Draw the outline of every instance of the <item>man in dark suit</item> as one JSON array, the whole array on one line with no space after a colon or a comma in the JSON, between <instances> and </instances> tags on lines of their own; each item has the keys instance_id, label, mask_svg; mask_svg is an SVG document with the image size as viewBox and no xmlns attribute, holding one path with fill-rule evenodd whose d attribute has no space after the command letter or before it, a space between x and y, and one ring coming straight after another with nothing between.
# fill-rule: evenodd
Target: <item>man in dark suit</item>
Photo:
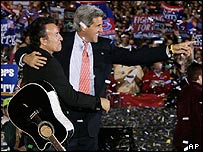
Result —
<instances>
[{"instance_id":1,"label":"man in dark suit","mask_svg":"<svg viewBox=\"0 0 203 152\"><path fill-rule=\"evenodd\" d=\"M62 33L63 41L62 52L54 54L60 62L64 69L65 74L75 90L79 90L79 82L80 72L82 61L82 57L83 43L85 40L88 44L88 54L90 62L90 85L91 89L90 94L93 95L104 96L106 87L105 80L108 80L112 68L112 64L121 64L129 66L134 65L138 65L145 64L168 59L171 54L170 52L175 53L183 53L189 55L192 48L189 46L192 42L183 43L169 46L162 46L158 48L144 49L139 49L135 51L132 50L131 52L126 49L117 47L112 43L110 39L99 37L99 34L103 31L102 26L102 21L104 14L102 10L97 7L93 5L82 5L76 10L74 18L74 27L77 32L67 33ZM86 111L73 110L69 110L67 117L72 121L75 128L75 133L72 139L68 144L67 150L98 150L98 134L100 126L101 116L101 111L94 112ZM46 58L40 56L36 51L29 55L30 51L28 48L22 48L17 51L15 56L16 62L23 65L23 62L33 67L38 69L46 63Z\"/></svg>"},{"instance_id":2,"label":"man in dark suit","mask_svg":"<svg viewBox=\"0 0 203 152\"><path fill-rule=\"evenodd\" d=\"M45 17L41 17L32 22L30 28L31 36L30 34L31 46L30 44L31 49L35 50L41 53L43 57L47 57L47 64L39 70L37 70L27 65L25 65L23 69L23 73L22 84L26 84L32 82L43 80L48 81L55 89L59 98L62 110L66 112L70 109L85 109L91 112L100 111L101 107L108 112L110 108L110 103L107 99L93 96L80 92L76 92L70 84L65 75L63 69L58 61L54 58L52 54L61 50L61 42L63 39L60 34L58 28L54 23L53 19Z\"/></svg>"},{"instance_id":3,"label":"man in dark suit","mask_svg":"<svg viewBox=\"0 0 203 152\"><path fill-rule=\"evenodd\" d=\"M177 122L176 127L174 132L173 141L174 146L176 146L177 150L184 151L185 151L184 148L188 147L189 151L194 150L192 151L197 151L197 150L201 151L202 137L201 131L202 129L202 95L201 97L202 91L202 65L195 62L188 66L187 71L187 84L184 86L179 94L177 102ZM188 146L191 144L193 146Z\"/></svg>"}]
</instances>

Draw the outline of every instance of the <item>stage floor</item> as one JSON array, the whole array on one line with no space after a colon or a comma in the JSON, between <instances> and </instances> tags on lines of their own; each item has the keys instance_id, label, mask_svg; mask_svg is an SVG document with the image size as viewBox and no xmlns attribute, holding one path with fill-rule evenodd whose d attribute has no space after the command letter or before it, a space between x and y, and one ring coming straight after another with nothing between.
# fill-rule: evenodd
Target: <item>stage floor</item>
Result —
<instances>
[{"instance_id":1,"label":"stage floor","mask_svg":"<svg viewBox=\"0 0 203 152\"><path fill-rule=\"evenodd\" d=\"M130 150L139 151L171 151L175 149L172 144L173 138L173 133L176 123L176 107L164 107L150 108L130 107L126 108L122 107L114 107L107 113L104 112L102 118L102 124L99 135L99 143L100 149L105 151L112 150L117 150L132 151Z\"/></svg>"}]
</instances>

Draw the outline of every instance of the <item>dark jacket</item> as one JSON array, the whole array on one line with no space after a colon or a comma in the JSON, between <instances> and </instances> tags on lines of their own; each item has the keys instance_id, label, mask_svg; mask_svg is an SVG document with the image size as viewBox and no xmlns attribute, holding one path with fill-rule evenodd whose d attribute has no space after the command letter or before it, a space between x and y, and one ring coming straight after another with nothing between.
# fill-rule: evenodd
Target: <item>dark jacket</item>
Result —
<instances>
[{"instance_id":1,"label":"dark jacket","mask_svg":"<svg viewBox=\"0 0 203 152\"><path fill-rule=\"evenodd\" d=\"M31 82L42 80L45 80L52 84L52 85L55 89L60 100L60 103L63 110L66 111L69 109L68 107L80 109L84 108L95 111L96 109L101 108L100 99L101 98L92 96L79 92L75 91L68 81L66 76L65 75L62 67L58 61L51 54L44 50L40 49L36 50L42 54L42 56L43 56L47 58L47 64L43 67L38 70L35 69L27 65L24 66L23 71L23 76L22 83L25 84Z\"/></svg>"},{"instance_id":2,"label":"dark jacket","mask_svg":"<svg viewBox=\"0 0 203 152\"><path fill-rule=\"evenodd\" d=\"M184 86L179 95L177 102L177 122L176 127L174 133L173 141L175 146L180 148L184 148L190 144L194 144L192 145L199 144L199 149L201 146L201 139L202 133L201 135L202 123L202 96L201 98L202 87L199 83L191 82L188 86L188 84ZM188 142L188 144L183 144L183 140Z\"/></svg>"}]
</instances>

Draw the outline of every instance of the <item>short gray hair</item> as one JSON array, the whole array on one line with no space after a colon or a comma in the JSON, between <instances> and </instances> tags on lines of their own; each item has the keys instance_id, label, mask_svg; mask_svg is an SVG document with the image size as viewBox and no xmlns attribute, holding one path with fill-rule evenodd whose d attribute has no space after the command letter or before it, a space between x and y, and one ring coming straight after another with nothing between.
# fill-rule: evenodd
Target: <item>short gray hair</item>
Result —
<instances>
[{"instance_id":1,"label":"short gray hair","mask_svg":"<svg viewBox=\"0 0 203 152\"><path fill-rule=\"evenodd\" d=\"M82 5L79 7L77 9L74 15L73 26L74 27L76 31L80 31L80 24L78 23L82 22L87 26L91 26L89 25L93 24L93 18L102 17L102 19L105 15L103 11L96 6L95 5L91 5L87 4L89 5Z\"/></svg>"}]
</instances>

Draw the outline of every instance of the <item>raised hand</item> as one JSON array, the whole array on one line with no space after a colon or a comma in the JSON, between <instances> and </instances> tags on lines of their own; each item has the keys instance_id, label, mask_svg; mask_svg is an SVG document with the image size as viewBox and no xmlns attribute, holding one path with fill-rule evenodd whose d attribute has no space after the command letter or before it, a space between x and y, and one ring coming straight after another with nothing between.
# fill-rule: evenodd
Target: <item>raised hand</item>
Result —
<instances>
[{"instance_id":1,"label":"raised hand","mask_svg":"<svg viewBox=\"0 0 203 152\"><path fill-rule=\"evenodd\" d=\"M193 43L194 45L195 41L188 41L186 42L181 43L177 44L174 44L173 46L173 50L174 52L172 53L177 54L183 54L187 56L187 57L191 55L193 48Z\"/></svg>"}]
</instances>

